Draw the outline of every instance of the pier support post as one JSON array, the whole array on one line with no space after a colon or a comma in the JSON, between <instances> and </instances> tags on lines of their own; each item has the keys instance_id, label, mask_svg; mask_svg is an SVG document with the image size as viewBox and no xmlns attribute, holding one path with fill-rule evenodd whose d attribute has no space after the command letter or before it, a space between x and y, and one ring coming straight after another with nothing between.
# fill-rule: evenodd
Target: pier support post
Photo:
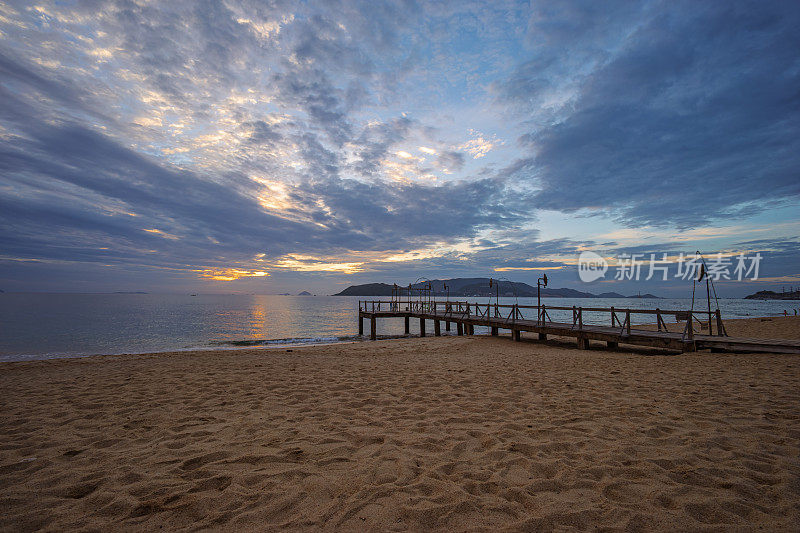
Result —
<instances>
[{"instance_id":1,"label":"pier support post","mask_svg":"<svg viewBox=\"0 0 800 533\"><path fill-rule=\"evenodd\" d=\"M408 335L410 331L410 318L407 316L404 317L405 334Z\"/></svg>"},{"instance_id":2,"label":"pier support post","mask_svg":"<svg viewBox=\"0 0 800 533\"><path fill-rule=\"evenodd\" d=\"M468 324L467 326L469 335L474 335L474 325L472 324Z\"/></svg>"},{"instance_id":3,"label":"pier support post","mask_svg":"<svg viewBox=\"0 0 800 533\"><path fill-rule=\"evenodd\" d=\"M547 339L547 334L545 333L539 333L538 335L538 339L542 341L546 341Z\"/></svg>"},{"instance_id":4,"label":"pier support post","mask_svg":"<svg viewBox=\"0 0 800 533\"><path fill-rule=\"evenodd\" d=\"M358 326L359 336L363 336L363 317L360 315L359 314L358 321Z\"/></svg>"},{"instance_id":5,"label":"pier support post","mask_svg":"<svg viewBox=\"0 0 800 533\"><path fill-rule=\"evenodd\" d=\"M463 334L463 326L461 322L459 322L456 324L457 330L457 334L458 336L462 336Z\"/></svg>"},{"instance_id":6,"label":"pier support post","mask_svg":"<svg viewBox=\"0 0 800 533\"><path fill-rule=\"evenodd\" d=\"M425 321L424 317L419 319L420 323L420 337L424 337L426 336L425 327Z\"/></svg>"},{"instance_id":7,"label":"pier support post","mask_svg":"<svg viewBox=\"0 0 800 533\"><path fill-rule=\"evenodd\" d=\"M435 320L434 323L434 335L437 336L441 336L441 331L440 322L439 320Z\"/></svg>"},{"instance_id":8,"label":"pier support post","mask_svg":"<svg viewBox=\"0 0 800 533\"><path fill-rule=\"evenodd\" d=\"M376 340L376 319L374 315L370 317L370 339L372 340Z\"/></svg>"},{"instance_id":9,"label":"pier support post","mask_svg":"<svg viewBox=\"0 0 800 533\"><path fill-rule=\"evenodd\" d=\"M493 336L497 336L498 334L498 327L491 327L491 335Z\"/></svg>"},{"instance_id":10,"label":"pier support post","mask_svg":"<svg viewBox=\"0 0 800 533\"><path fill-rule=\"evenodd\" d=\"M578 337L577 340L578 348L582 350L588 350L589 348L589 339L584 337Z\"/></svg>"},{"instance_id":11,"label":"pier support post","mask_svg":"<svg viewBox=\"0 0 800 533\"><path fill-rule=\"evenodd\" d=\"M521 331L516 329L514 330L512 330L512 336L513 340L517 342L521 341Z\"/></svg>"},{"instance_id":12,"label":"pier support post","mask_svg":"<svg viewBox=\"0 0 800 533\"><path fill-rule=\"evenodd\" d=\"M445 324L445 329L446 331L450 331L451 329L451 325L450 321L446 321Z\"/></svg>"},{"instance_id":13,"label":"pier support post","mask_svg":"<svg viewBox=\"0 0 800 533\"><path fill-rule=\"evenodd\" d=\"M607 347L611 349L618 349L619 347L619 343L615 341L607 341Z\"/></svg>"}]
</instances>

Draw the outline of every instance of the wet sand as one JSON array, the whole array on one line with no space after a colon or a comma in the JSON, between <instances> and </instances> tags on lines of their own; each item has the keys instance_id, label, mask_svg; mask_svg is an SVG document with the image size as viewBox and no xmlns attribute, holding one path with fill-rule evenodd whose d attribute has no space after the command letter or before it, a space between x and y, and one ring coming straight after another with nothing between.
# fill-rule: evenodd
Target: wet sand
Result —
<instances>
[{"instance_id":1,"label":"wet sand","mask_svg":"<svg viewBox=\"0 0 800 533\"><path fill-rule=\"evenodd\" d=\"M248 530L307 529L386 530L595 530L747 530L796 531L800 516L800 356L698 353L673 356L650 350L609 351L597 345L580 352L569 342L511 342L508 337L431 337L300 348L96 357L0 365L0 505L2 530L124 529L135 530L210 528ZM783 318L729 326L729 333L748 331L798 335L799 320Z\"/></svg>"}]
</instances>

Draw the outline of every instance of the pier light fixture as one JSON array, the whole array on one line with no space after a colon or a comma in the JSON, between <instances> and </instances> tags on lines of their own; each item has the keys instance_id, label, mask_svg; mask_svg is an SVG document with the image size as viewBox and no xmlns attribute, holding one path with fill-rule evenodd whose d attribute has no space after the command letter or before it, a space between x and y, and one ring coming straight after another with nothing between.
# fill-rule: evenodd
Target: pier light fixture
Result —
<instances>
[{"instance_id":1,"label":"pier light fixture","mask_svg":"<svg viewBox=\"0 0 800 533\"><path fill-rule=\"evenodd\" d=\"M537 279L537 314L539 317L539 321L541 321L541 302L540 289L542 286L546 287L548 282L546 272L543 276Z\"/></svg>"}]
</instances>

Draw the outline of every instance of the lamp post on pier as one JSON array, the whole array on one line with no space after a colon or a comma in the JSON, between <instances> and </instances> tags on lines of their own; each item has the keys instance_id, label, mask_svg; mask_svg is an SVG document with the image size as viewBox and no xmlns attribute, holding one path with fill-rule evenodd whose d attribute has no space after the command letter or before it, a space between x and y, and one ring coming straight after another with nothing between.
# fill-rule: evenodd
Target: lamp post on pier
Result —
<instances>
[{"instance_id":1,"label":"lamp post on pier","mask_svg":"<svg viewBox=\"0 0 800 533\"><path fill-rule=\"evenodd\" d=\"M539 318L540 323L542 319L541 314L541 301L540 290L541 286L547 287L548 278L545 273L543 276L537 279L537 314Z\"/></svg>"}]
</instances>

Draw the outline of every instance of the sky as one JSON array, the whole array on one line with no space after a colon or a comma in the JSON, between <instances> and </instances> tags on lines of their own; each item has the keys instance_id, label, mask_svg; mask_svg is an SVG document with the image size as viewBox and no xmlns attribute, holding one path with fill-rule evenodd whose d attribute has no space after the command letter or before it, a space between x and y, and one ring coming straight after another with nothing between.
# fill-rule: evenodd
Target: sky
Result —
<instances>
[{"instance_id":1,"label":"sky","mask_svg":"<svg viewBox=\"0 0 800 533\"><path fill-rule=\"evenodd\" d=\"M759 279L718 279L721 297L800 285L800 2L611 1L560 2L271 1L0 1L0 288L6 291L276 293L335 293L351 284L476 276L533 282L546 272L552 286L591 291L690 296L692 282L672 276L645 280L605 278L586 284L578 276L579 253L591 250L617 266L632 254L673 259L697 251L720 260L761 255Z\"/></svg>"}]
</instances>

